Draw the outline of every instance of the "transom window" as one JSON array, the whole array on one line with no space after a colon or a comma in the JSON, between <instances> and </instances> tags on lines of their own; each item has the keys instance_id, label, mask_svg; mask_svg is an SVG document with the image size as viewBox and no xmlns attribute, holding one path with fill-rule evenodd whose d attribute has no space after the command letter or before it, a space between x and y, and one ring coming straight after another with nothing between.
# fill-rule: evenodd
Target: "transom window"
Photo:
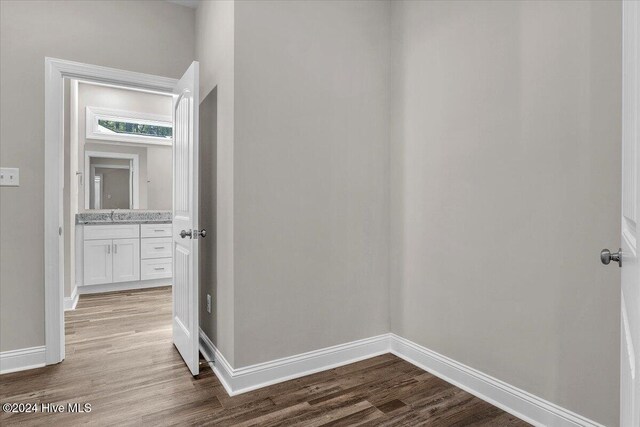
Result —
<instances>
[{"instance_id":1,"label":"transom window","mask_svg":"<svg viewBox=\"0 0 640 427\"><path fill-rule=\"evenodd\" d=\"M171 116L162 116L145 113L101 108L87 106L86 111L86 138L121 143L134 143L158 145L171 145L173 138L173 126Z\"/></svg>"},{"instance_id":2,"label":"transom window","mask_svg":"<svg viewBox=\"0 0 640 427\"><path fill-rule=\"evenodd\" d=\"M111 131L117 134L137 135L161 138L172 140L172 127L168 126L162 126L131 122L107 120L103 119L98 119L98 125L102 128L101 131L106 132Z\"/></svg>"}]
</instances>

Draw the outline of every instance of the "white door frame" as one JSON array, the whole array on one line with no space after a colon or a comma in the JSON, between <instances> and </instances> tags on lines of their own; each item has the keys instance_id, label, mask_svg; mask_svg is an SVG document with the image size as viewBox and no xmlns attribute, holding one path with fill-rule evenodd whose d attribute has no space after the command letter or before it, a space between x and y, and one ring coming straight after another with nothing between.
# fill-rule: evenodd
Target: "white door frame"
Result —
<instances>
[{"instance_id":1,"label":"white door frame","mask_svg":"<svg viewBox=\"0 0 640 427\"><path fill-rule=\"evenodd\" d=\"M139 209L139 158L138 154L120 153L112 152L85 151L85 168L84 173L88 181L90 181L96 165L90 167L90 157L96 157L129 160L130 164L129 168L132 172L132 176L130 186L130 198L132 209ZM85 185L84 209L89 211L90 201L90 185ZM98 165L102 167L119 168L125 169L126 167L114 165Z\"/></svg>"},{"instance_id":2,"label":"white door frame","mask_svg":"<svg viewBox=\"0 0 640 427\"><path fill-rule=\"evenodd\" d=\"M44 188L45 192L44 209L45 331L46 365L60 363L65 357L64 316L64 283L60 276L64 267L64 254L59 245L60 233L64 229L63 210L62 162L63 158L63 78L71 78L171 94L178 80L170 78L68 61L46 57L44 62L45 68L45 166Z\"/></svg>"}]
</instances>

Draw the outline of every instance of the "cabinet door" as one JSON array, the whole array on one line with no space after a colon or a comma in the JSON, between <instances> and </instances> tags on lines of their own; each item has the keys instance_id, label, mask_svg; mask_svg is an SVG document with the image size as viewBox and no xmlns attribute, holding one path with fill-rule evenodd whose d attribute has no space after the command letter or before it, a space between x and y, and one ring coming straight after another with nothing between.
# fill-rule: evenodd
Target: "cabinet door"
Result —
<instances>
[{"instance_id":1,"label":"cabinet door","mask_svg":"<svg viewBox=\"0 0 640 427\"><path fill-rule=\"evenodd\" d=\"M93 240L84 242L84 258L83 262L84 268L84 284L87 285L110 283L112 282L112 239L106 240Z\"/></svg>"},{"instance_id":2,"label":"cabinet door","mask_svg":"<svg viewBox=\"0 0 640 427\"><path fill-rule=\"evenodd\" d=\"M122 282L135 281L140 280L140 240L136 238L137 239L113 239L113 272L112 283Z\"/></svg>"}]
</instances>

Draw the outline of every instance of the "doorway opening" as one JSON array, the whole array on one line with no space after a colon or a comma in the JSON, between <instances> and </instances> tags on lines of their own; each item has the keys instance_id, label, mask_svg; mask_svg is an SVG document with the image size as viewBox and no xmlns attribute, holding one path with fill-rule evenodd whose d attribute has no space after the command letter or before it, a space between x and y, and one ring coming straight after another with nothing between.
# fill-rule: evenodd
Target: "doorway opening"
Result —
<instances>
[{"instance_id":1,"label":"doorway opening","mask_svg":"<svg viewBox=\"0 0 640 427\"><path fill-rule=\"evenodd\" d=\"M150 290L155 305L172 308L166 319L165 332L172 330L172 342L194 375L198 373L198 307L197 242L183 240L197 230L197 190L193 196L193 183L197 183L197 167L198 117L198 64L194 63L180 80L46 58L45 132L45 191L45 331L47 364L60 363L65 357L65 311L77 320L77 316L71 314L85 295L86 301L119 299L115 307L129 297L140 298L144 290ZM182 229L175 230L176 214ZM185 301L185 295L193 295L193 300ZM174 262L177 247L180 261Z\"/></svg>"},{"instance_id":2,"label":"doorway opening","mask_svg":"<svg viewBox=\"0 0 640 427\"><path fill-rule=\"evenodd\" d=\"M172 264L172 124L173 94L165 94L69 78L64 79L63 143L63 202L65 343L68 353L73 353L75 348L88 337L98 334L114 348L128 346L128 342L119 340L112 332L125 333L135 337L140 327L127 330L132 321L148 313L142 305L132 302L149 299L164 317L165 331L171 324L171 312L161 308L171 307ZM156 338L162 340L163 318L146 318L157 328ZM106 315L102 314L122 311L122 307L130 307L131 317ZM87 320L93 325L92 330L79 326ZM82 313L74 312L78 308Z\"/></svg>"}]
</instances>

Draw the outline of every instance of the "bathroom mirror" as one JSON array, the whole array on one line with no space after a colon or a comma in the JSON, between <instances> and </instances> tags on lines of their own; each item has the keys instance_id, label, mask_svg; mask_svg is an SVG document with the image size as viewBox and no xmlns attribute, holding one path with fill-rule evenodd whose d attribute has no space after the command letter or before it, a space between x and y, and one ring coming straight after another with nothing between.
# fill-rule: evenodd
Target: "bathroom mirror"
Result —
<instances>
[{"instance_id":1,"label":"bathroom mirror","mask_svg":"<svg viewBox=\"0 0 640 427\"><path fill-rule=\"evenodd\" d=\"M138 177L138 167L139 161L138 156L134 155L115 154L110 157L99 157L105 153L95 154L87 153L87 161L89 168L87 187L88 193L88 209L138 209L139 202L137 181Z\"/></svg>"},{"instance_id":2,"label":"bathroom mirror","mask_svg":"<svg viewBox=\"0 0 640 427\"><path fill-rule=\"evenodd\" d=\"M84 210L136 209L147 210L172 210L172 154L171 147L111 147L106 144L92 144L91 150L84 153L84 170L82 181L86 181L84 188Z\"/></svg>"}]
</instances>

